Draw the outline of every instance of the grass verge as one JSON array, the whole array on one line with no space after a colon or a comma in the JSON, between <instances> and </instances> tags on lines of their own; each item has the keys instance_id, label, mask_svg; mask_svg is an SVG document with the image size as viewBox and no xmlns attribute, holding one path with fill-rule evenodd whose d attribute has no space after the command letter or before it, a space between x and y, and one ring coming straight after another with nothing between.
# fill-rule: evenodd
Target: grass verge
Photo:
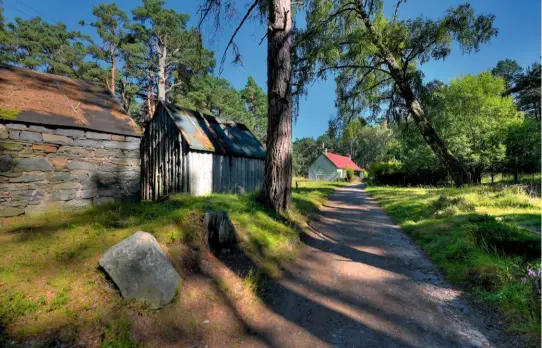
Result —
<instances>
[{"instance_id":1,"label":"grass verge","mask_svg":"<svg viewBox=\"0 0 542 348\"><path fill-rule=\"evenodd\" d=\"M0 220L0 346L14 338L24 341L32 338L66 342L80 342L81 336L96 337L103 347L130 347L136 345L127 313L132 304L122 300L98 268L98 260L109 247L140 230L147 231L155 236L182 275L183 245L199 242L204 212L210 209L227 211L241 236L241 248L245 254L257 263L259 271L273 275L280 269L280 265L293 259L299 238L297 228L306 221L306 215L315 212L340 183L307 182L293 192L293 207L287 216L278 216L263 207L258 196L254 194L240 195L221 194L204 197L195 197L181 194L173 196L166 202L120 203L101 206L78 212L49 212L43 215ZM245 287L257 293L260 273L252 273L246 280ZM172 306L181 306L178 301Z\"/></svg>"},{"instance_id":2,"label":"grass verge","mask_svg":"<svg viewBox=\"0 0 542 348\"><path fill-rule=\"evenodd\" d=\"M526 333L531 341L539 342L541 326L540 315L540 235L536 233L540 228L540 200L525 195L521 189L507 188L496 189L488 186L474 186L463 188L422 188L368 187L367 190L404 230L412 236L427 252L436 264L443 269L450 281L471 287L477 297L497 305L508 319L512 329Z\"/></svg>"}]
</instances>

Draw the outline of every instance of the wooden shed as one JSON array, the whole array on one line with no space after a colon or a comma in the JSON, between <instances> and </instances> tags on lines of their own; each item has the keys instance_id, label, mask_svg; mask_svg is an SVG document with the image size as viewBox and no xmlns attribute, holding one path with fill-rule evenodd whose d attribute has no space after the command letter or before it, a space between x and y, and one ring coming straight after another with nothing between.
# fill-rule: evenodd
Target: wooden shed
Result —
<instances>
[{"instance_id":1,"label":"wooden shed","mask_svg":"<svg viewBox=\"0 0 542 348\"><path fill-rule=\"evenodd\" d=\"M142 200L156 200L176 192L184 192L194 195L205 195L222 192L242 193L261 190L263 186L265 154L263 146L247 127L242 124L221 119L195 111L160 102L157 107L154 117L145 130L141 148L142 170Z\"/></svg>"}]
</instances>

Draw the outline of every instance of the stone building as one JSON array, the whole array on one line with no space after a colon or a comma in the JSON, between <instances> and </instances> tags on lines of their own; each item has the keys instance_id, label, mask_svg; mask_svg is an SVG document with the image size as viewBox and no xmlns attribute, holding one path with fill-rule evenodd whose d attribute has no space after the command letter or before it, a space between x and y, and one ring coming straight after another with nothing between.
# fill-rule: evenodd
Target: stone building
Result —
<instances>
[{"instance_id":1,"label":"stone building","mask_svg":"<svg viewBox=\"0 0 542 348\"><path fill-rule=\"evenodd\" d=\"M15 216L57 208L70 209L119 200L136 200L140 198L140 147L141 131L129 116L125 113L112 95L102 86L68 78L4 65L0 65L0 217Z\"/></svg>"}]
</instances>

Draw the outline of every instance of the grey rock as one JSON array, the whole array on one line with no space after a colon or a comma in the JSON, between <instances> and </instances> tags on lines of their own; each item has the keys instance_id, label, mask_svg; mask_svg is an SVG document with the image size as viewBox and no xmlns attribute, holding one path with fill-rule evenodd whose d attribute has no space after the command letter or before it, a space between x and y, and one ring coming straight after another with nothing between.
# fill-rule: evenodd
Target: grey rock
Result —
<instances>
[{"instance_id":1,"label":"grey rock","mask_svg":"<svg viewBox=\"0 0 542 348\"><path fill-rule=\"evenodd\" d=\"M130 137L128 135L125 139L126 142L133 142L140 143L141 139L142 138L134 137Z\"/></svg>"},{"instance_id":2,"label":"grey rock","mask_svg":"<svg viewBox=\"0 0 542 348\"><path fill-rule=\"evenodd\" d=\"M34 203L38 202L42 200L44 196L44 192L40 190L24 190L22 191L12 191L11 194L12 200L19 201L30 202L34 202Z\"/></svg>"},{"instance_id":3,"label":"grey rock","mask_svg":"<svg viewBox=\"0 0 542 348\"><path fill-rule=\"evenodd\" d=\"M23 141L36 142L41 142L43 141L42 136L42 134L40 133L28 131L22 131L20 134L19 139Z\"/></svg>"},{"instance_id":4,"label":"grey rock","mask_svg":"<svg viewBox=\"0 0 542 348\"><path fill-rule=\"evenodd\" d=\"M93 203L97 205L107 204L109 203L113 203L115 202L115 198L111 197L96 197L93 199Z\"/></svg>"},{"instance_id":5,"label":"grey rock","mask_svg":"<svg viewBox=\"0 0 542 348\"><path fill-rule=\"evenodd\" d=\"M62 135L72 137L83 137L85 136L85 132L81 130L71 129L56 129L54 133L58 135Z\"/></svg>"},{"instance_id":6,"label":"grey rock","mask_svg":"<svg viewBox=\"0 0 542 348\"><path fill-rule=\"evenodd\" d=\"M109 140L111 139L111 134L94 132L87 131L85 134L86 138L90 139Z\"/></svg>"},{"instance_id":7,"label":"grey rock","mask_svg":"<svg viewBox=\"0 0 542 348\"><path fill-rule=\"evenodd\" d=\"M90 150L90 152L86 149L81 147L67 146L63 146L58 149L58 153L65 154L67 154L71 156L79 157L92 156L92 152Z\"/></svg>"},{"instance_id":8,"label":"grey rock","mask_svg":"<svg viewBox=\"0 0 542 348\"><path fill-rule=\"evenodd\" d=\"M172 265L154 237L147 232L139 231L110 248L105 253L99 261L100 266L105 270L121 291L122 296L126 299L134 299L151 302L152 308L161 308L170 302L175 295L181 278Z\"/></svg>"},{"instance_id":9,"label":"grey rock","mask_svg":"<svg viewBox=\"0 0 542 348\"><path fill-rule=\"evenodd\" d=\"M0 206L0 217L9 217L21 215L25 212L25 209L20 207L14 207L4 206Z\"/></svg>"},{"instance_id":10,"label":"grey rock","mask_svg":"<svg viewBox=\"0 0 542 348\"><path fill-rule=\"evenodd\" d=\"M124 157L127 158L140 158L140 154L139 151L129 150L125 150L124 153ZM118 156L116 157L120 157L122 156Z\"/></svg>"},{"instance_id":11,"label":"grey rock","mask_svg":"<svg viewBox=\"0 0 542 348\"><path fill-rule=\"evenodd\" d=\"M124 155L121 149L97 149L95 152L95 157L123 157ZM139 157L139 152L137 152L138 154ZM101 146L103 147L103 143Z\"/></svg>"},{"instance_id":12,"label":"grey rock","mask_svg":"<svg viewBox=\"0 0 542 348\"><path fill-rule=\"evenodd\" d=\"M104 141L103 143L106 149L107 148L122 149L131 150L135 150L139 149L139 143L133 142L128 142L108 141Z\"/></svg>"},{"instance_id":13,"label":"grey rock","mask_svg":"<svg viewBox=\"0 0 542 348\"><path fill-rule=\"evenodd\" d=\"M6 172L10 171L13 166L13 160L11 156L7 155L0 155L0 172Z\"/></svg>"},{"instance_id":14,"label":"grey rock","mask_svg":"<svg viewBox=\"0 0 542 348\"><path fill-rule=\"evenodd\" d=\"M29 130L37 132L46 133L53 133L54 131L55 130L46 127L40 126L30 125L28 128Z\"/></svg>"},{"instance_id":15,"label":"grey rock","mask_svg":"<svg viewBox=\"0 0 542 348\"><path fill-rule=\"evenodd\" d=\"M75 139L74 141L74 145L82 146L85 147L98 148L102 148L104 147L102 142L94 140L80 139Z\"/></svg>"},{"instance_id":16,"label":"grey rock","mask_svg":"<svg viewBox=\"0 0 542 348\"><path fill-rule=\"evenodd\" d=\"M72 161L67 164L67 168L71 170L94 170L96 169L96 165L88 162L78 161Z\"/></svg>"},{"instance_id":17,"label":"grey rock","mask_svg":"<svg viewBox=\"0 0 542 348\"><path fill-rule=\"evenodd\" d=\"M73 181L77 180L77 176L72 174L68 172L55 172L51 174L50 173L49 180L54 183L57 182Z\"/></svg>"},{"instance_id":18,"label":"grey rock","mask_svg":"<svg viewBox=\"0 0 542 348\"><path fill-rule=\"evenodd\" d=\"M2 141L4 142L0 142L0 150L7 151L19 151L23 149L23 144L21 143L17 143L9 141Z\"/></svg>"},{"instance_id":19,"label":"grey rock","mask_svg":"<svg viewBox=\"0 0 542 348\"><path fill-rule=\"evenodd\" d=\"M47 143L59 144L66 145L72 145L74 140L70 138L62 135L58 135L45 133L43 135L43 141Z\"/></svg>"},{"instance_id":20,"label":"grey rock","mask_svg":"<svg viewBox=\"0 0 542 348\"><path fill-rule=\"evenodd\" d=\"M109 185L109 186L101 188L98 189L98 192L101 197L117 197L121 195L122 193L122 191L120 187L116 185Z\"/></svg>"},{"instance_id":21,"label":"grey rock","mask_svg":"<svg viewBox=\"0 0 542 348\"><path fill-rule=\"evenodd\" d=\"M6 127L10 129L15 129L22 130L27 129L27 126L23 124L17 123L8 123L7 122Z\"/></svg>"},{"instance_id":22,"label":"grey rock","mask_svg":"<svg viewBox=\"0 0 542 348\"><path fill-rule=\"evenodd\" d=\"M130 180L139 179L140 177L140 172L128 171L127 172L123 172L119 173L119 178L122 180Z\"/></svg>"},{"instance_id":23,"label":"grey rock","mask_svg":"<svg viewBox=\"0 0 542 348\"><path fill-rule=\"evenodd\" d=\"M81 191L81 195L80 197L84 199L91 198L95 197L97 195L98 191L97 189L89 189L87 190L83 190Z\"/></svg>"},{"instance_id":24,"label":"grey rock","mask_svg":"<svg viewBox=\"0 0 542 348\"><path fill-rule=\"evenodd\" d=\"M55 185L55 189L60 190L74 189L78 189L81 188L81 184L78 182L64 182Z\"/></svg>"},{"instance_id":25,"label":"grey rock","mask_svg":"<svg viewBox=\"0 0 542 348\"><path fill-rule=\"evenodd\" d=\"M9 135L9 139L14 140L19 140L20 135L20 131L15 131L11 130Z\"/></svg>"},{"instance_id":26,"label":"grey rock","mask_svg":"<svg viewBox=\"0 0 542 348\"><path fill-rule=\"evenodd\" d=\"M16 183L23 182L32 182L41 181L45 180L45 173L38 173L34 174L24 173L24 174L18 177L10 179L9 181L12 182Z\"/></svg>"},{"instance_id":27,"label":"grey rock","mask_svg":"<svg viewBox=\"0 0 542 348\"><path fill-rule=\"evenodd\" d=\"M205 212L203 224L206 242L211 249L219 250L223 247L232 245L238 242L237 234L227 212L223 211L217 212L212 210Z\"/></svg>"},{"instance_id":28,"label":"grey rock","mask_svg":"<svg viewBox=\"0 0 542 348\"><path fill-rule=\"evenodd\" d=\"M52 201L64 201L71 200L76 198L76 190L61 190L53 192L52 197Z\"/></svg>"},{"instance_id":29,"label":"grey rock","mask_svg":"<svg viewBox=\"0 0 542 348\"><path fill-rule=\"evenodd\" d=\"M9 133L6 126L2 124L0 124L0 139L7 139L9 137Z\"/></svg>"},{"instance_id":30,"label":"grey rock","mask_svg":"<svg viewBox=\"0 0 542 348\"><path fill-rule=\"evenodd\" d=\"M46 158L42 157L33 157L31 158L25 158L18 160L13 170L15 172L38 171L50 172L54 169L52 165Z\"/></svg>"},{"instance_id":31,"label":"grey rock","mask_svg":"<svg viewBox=\"0 0 542 348\"><path fill-rule=\"evenodd\" d=\"M62 202L61 207L68 209L77 209L90 207L92 204L92 200L90 199L73 199L75 200L65 201L67 202Z\"/></svg>"}]
</instances>

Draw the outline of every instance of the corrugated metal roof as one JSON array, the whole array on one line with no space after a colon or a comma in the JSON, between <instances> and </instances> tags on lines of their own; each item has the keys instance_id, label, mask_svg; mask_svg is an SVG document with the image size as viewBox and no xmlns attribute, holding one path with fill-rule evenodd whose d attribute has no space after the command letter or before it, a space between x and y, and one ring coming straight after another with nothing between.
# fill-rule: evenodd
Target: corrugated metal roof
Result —
<instances>
[{"instance_id":1,"label":"corrugated metal roof","mask_svg":"<svg viewBox=\"0 0 542 348\"><path fill-rule=\"evenodd\" d=\"M208 115L202 114L198 112L178 107L172 104L167 104L166 108L191 149L196 150L230 155L265 159L265 150L259 141L244 124L224 120Z\"/></svg>"},{"instance_id":2,"label":"corrugated metal roof","mask_svg":"<svg viewBox=\"0 0 542 348\"><path fill-rule=\"evenodd\" d=\"M39 124L79 128L116 134L136 136L141 136L141 131L131 118L125 113L111 93L103 86L85 81L72 79L66 77L0 64L0 111L17 115L13 118L9 116L8 120ZM4 119L0 115L0 120Z\"/></svg>"}]
</instances>

